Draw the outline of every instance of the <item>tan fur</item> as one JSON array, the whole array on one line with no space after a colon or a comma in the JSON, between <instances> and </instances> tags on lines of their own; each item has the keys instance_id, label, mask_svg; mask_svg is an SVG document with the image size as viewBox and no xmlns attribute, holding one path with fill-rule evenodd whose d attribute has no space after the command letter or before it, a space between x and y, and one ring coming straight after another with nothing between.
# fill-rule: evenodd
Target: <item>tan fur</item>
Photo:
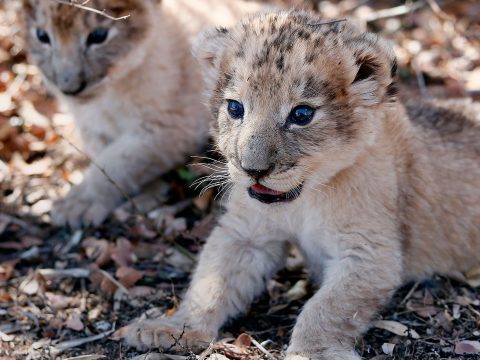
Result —
<instances>
[{"instance_id":1,"label":"tan fur","mask_svg":"<svg viewBox=\"0 0 480 360\"><path fill-rule=\"evenodd\" d=\"M319 281L320 289L305 305L294 327L287 355L289 359L359 360L353 346L378 312L401 283L438 273L451 275L479 264L480 242L480 104L469 101L427 102L405 107L396 101L393 82L396 68L395 58L388 43L372 34L363 33L345 22L326 23L312 15L295 12L282 12L249 18L228 31L213 30L200 36L194 50L206 73L211 111L218 119L215 131L219 147L227 161L233 188L226 205L227 211L207 241L190 286L177 313L167 319L150 320L133 325L126 340L137 347L169 347L173 342L165 335L175 327L177 336L186 325L186 337L191 345L194 330L205 335L195 344L200 347L215 337L226 320L246 310L254 298L264 290L265 281L284 265L288 242L293 242L303 252L313 276ZM245 169L271 170L257 180L270 189L286 191L303 184L299 197L289 202L265 204L249 196L247 189L257 181L246 174ZM288 125L290 110L301 103L317 108L313 121L305 126ZM226 110L227 98L242 102L246 111L242 119L233 119Z\"/></svg>"},{"instance_id":2,"label":"tan fur","mask_svg":"<svg viewBox=\"0 0 480 360\"><path fill-rule=\"evenodd\" d=\"M200 150L207 138L209 117L203 105L201 96L202 84L197 65L190 54L192 36L205 26L232 24L240 15L258 9L258 5L234 0L205 0L192 2L188 0L90 0L88 6L104 10L115 17L130 15L127 19L115 21L94 13L48 0L24 0L26 32L31 60L41 69L48 86L67 106L74 115L86 152L127 194L135 193L147 182L182 162L186 156ZM56 223L77 226L81 224L99 224L122 199L122 195L95 166L91 165L86 171L84 181L70 191L66 198L56 204L53 219ZM111 29L105 43L88 47L86 43L88 34L99 27ZM43 45L36 37L36 28L43 28L48 34L52 43Z\"/></svg>"}]
</instances>

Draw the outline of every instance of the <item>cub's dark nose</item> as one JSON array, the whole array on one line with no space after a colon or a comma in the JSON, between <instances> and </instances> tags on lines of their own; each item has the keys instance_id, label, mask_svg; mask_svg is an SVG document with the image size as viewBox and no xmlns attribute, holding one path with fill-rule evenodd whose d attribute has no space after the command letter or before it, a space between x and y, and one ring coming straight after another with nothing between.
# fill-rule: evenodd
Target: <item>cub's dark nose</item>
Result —
<instances>
[{"instance_id":1,"label":"cub's dark nose","mask_svg":"<svg viewBox=\"0 0 480 360\"><path fill-rule=\"evenodd\" d=\"M274 167L273 165L272 165L265 169L252 169L242 168L248 175L257 180L261 179L261 178L265 177L271 173Z\"/></svg>"}]
</instances>

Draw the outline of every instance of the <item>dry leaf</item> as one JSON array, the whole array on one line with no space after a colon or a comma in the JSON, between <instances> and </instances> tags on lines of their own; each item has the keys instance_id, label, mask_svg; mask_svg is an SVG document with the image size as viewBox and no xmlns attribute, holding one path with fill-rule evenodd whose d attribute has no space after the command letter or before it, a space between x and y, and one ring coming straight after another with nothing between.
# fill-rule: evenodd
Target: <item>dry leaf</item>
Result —
<instances>
[{"instance_id":1,"label":"dry leaf","mask_svg":"<svg viewBox=\"0 0 480 360\"><path fill-rule=\"evenodd\" d=\"M84 329L84 325L78 313L74 312L75 313L72 313L64 325L68 328L76 331L80 331Z\"/></svg>"},{"instance_id":2,"label":"dry leaf","mask_svg":"<svg viewBox=\"0 0 480 360\"><path fill-rule=\"evenodd\" d=\"M250 347L252 343L251 338L248 334L244 333L242 333L235 339L234 344L236 346L240 348L246 348Z\"/></svg>"},{"instance_id":3,"label":"dry leaf","mask_svg":"<svg viewBox=\"0 0 480 360\"><path fill-rule=\"evenodd\" d=\"M128 325L123 327L122 327L115 331L109 338L110 339L115 341L119 341L123 339L126 335L128 331L129 327Z\"/></svg>"},{"instance_id":4,"label":"dry leaf","mask_svg":"<svg viewBox=\"0 0 480 360\"><path fill-rule=\"evenodd\" d=\"M129 267L121 266L123 267L118 268L116 272L116 276L120 282L121 283L127 288L132 286L139 280L144 276L141 272Z\"/></svg>"},{"instance_id":5,"label":"dry leaf","mask_svg":"<svg viewBox=\"0 0 480 360\"><path fill-rule=\"evenodd\" d=\"M480 354L480 342L478 341L473 341L463 340L465 341L458 342L455 344L455 348L454 350L455 354L463 355L464 354Z\"/></svg>"},{"instance_id":6,"label":"dry leaf","mask_svg":"<svg viewBox=\"0 0 480 360\"><path fill-rule=\"evenodd\" d=\"M115 247L111 251L111 259L115 262L116 266L121 267L127 267L131 265L135 260L133 247L128 239L121 237L117 239Z\"/></svg>"},{"instance_id":7,"label":"dry leaf","mask_svg":"<svg viewBox=\"0 0 480 360\"><path fill-rule=\"evenodd\" d=\"M45 295L48 299L51 305L57 309L64 309L69 307L75 302L75 298L67 296L62 295L58 295L51 292L46 292Z\"/></svg>"},{"instance_id":8,"label":"dry leaf","mask_svg":"<svg viewBox=\"0 0 480 360\"><path fill-rule=\"evenodd\" d=\"M9 280L13 273L16 263L17 265L18 260L14 260L10 261L7 261L0 264L0 282L3 282Z\"/></svg>"},{"instance_id":9,"label":"dry leaf","mask_svg":"<svg viewBox=\"0 0 480 360\"><path fill-rule=\"evenodd\" d=\"M385 343L383 344L382 345L382 351L387 355L393 355L394 347L395 349L395 344L389 343Z\"/></svg>"},{"instance_id":10,"label":"dry leaf","mask_svg":"<svg viewBox=\"0 0 480 360\"><path fill-rule=\"evenodd\" d=\"M114 246L107 241L108 240L102 239L98 239L94 237L88 237L82 241L82 246L84 250L87 257L95 261L96 265L101 267L107 264L111 259L111 252Z\"/></svg>"},{"instance_id":11,"label":"dry leaf","mask_svg":"<svg viewBox=\"0 0 480 360\"><path fill-rule=\"evenodd\" d=\"M388 320L379 320L374 322L373 326L380 329L386 330L397 335L402 336L410 336L414 339L419 339L420 337L418 333L414 330L410 329L406 326L396 321Z\"/></svg>"},{"instance_id":12,"label":"dry leaf","mask_svg":"<svg viewBox=\"0 0 480 360\"><path fill-rule=\"evenodd\" d=\"M285 295L286 298L289 302L301 299L302 298L307 295L307 281L305 280L300 280L295 283L295 284Z\"/></svg>"}]
</instances>

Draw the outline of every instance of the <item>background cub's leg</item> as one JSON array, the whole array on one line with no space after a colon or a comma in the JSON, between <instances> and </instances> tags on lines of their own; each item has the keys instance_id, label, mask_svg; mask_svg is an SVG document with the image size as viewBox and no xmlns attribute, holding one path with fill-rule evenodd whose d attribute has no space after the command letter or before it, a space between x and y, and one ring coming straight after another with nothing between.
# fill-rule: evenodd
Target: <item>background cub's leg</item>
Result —
<instances>
[{"instance_id":1,"label":"background cub's leg","mask_svg":"<svg viewBox=\"0 0 480 360\"><path fill-rule=\"evenodd\" d=\"M332 360L356 360L361 359L354 351L355 338L360 338L363 332L367 330L369 324L373 317L390 298L394 290L399 286L401 277L401 252L392 240L372 239L355 235L341 240L340 246L346 246L338 260L332 264L327 264L324 281L322 287L307 303L298 318L292 334L291 342L287 352L287 360L300 359L304 357L311 359Z\"/></svg>"},{"instance_id":2,"label":"background cub's leg","mask_svg":"<svg viewBox=\"0 0 480 360\"><path fill-rule=\"evenodd\" d=\"M178 119L177 126L165 127L160 129L152 127L151 131L137 131L124 134L97 155L93 159L123 191L129 195L136 192L144 185L183 161L187 155L195 150L195 139L187 138L179 125L183 123ZM86 171L83 182L77 186L73 187L66 197L56 203L52 216L53 222L59 225L69 224L74 227L91 224L98 225L103 222L110 212L125 199L122 194L95 165L91 164Z\"/></svg>"},{"instance_id":3,"label":"background cub's leg","mask_svg":"<svg viewBox=\"0 0 480 360\"><path fill-rule=\"evenodd\" d=\"M247 238L243 238L242 233L247 233L253 229L244 224L235 228L228 228L228 221L222 221L221 225L215 229L208 240L202 252L190 286L177 312L170 318L147 321L143 321L132 325L126 339L129 344L141 349L156 347L168 348L173 344L172 333L177 338L185 326L185 332L180 342L194 348L207 347L210 341L216 338L218 331L227 319L245 311L248 306L265 288L265 281L273 275L284 263L287 242L268 239L260 234L252 234ZM228 214L221 220L227 220Z\"/></svg>"}]
</instances>

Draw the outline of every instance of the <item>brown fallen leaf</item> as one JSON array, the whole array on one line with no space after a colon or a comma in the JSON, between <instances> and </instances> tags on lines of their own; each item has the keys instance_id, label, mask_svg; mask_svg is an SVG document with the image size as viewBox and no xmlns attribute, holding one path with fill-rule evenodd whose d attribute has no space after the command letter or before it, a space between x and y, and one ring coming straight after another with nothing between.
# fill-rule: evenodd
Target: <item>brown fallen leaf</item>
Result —
<instances>
[{"instance_id":1,"label":"brown fallen leaf","mask_svg":"<svg viewBox=\"0 0 480 360\"><path fill-rule=\"evenodd\" d=\"M107 240L103 239L98 239L94 237L88 237L82 241L82 248L84 249L86 256L90 259L95 260L96 265L101 267L107 264L111 259L111 252L113 248L113 244L110 244Z\"/></svg>"},{"instance_id":2,"label":"brown fallen leaf","mask_svg":"<svg viewBox=\"0 0 480 360\"><path fill-rule=\"evenodd\" d=\"M70 315L65 324L66 327L73 330L78 331L80 331L84 329L84 325L78 313L75 312Z\"/></svg>"},{"instance_id":3,"label":"brown fallen leaf","mask_svg":"<svg viewBox=\"0 0 480 360\"><path fill-rule=\"evenodd\" d=\"M122 237L118 238L114 247L111 252L111 258L118 267L123 267L121 266L128 267L133 263L135 259L133 246L128 239Z\"/></svg>"},{"instance_id":4,"label":"brown fallen leaf","mask_svg":"<svg viewBox=\"0 0 480 360\"><path fill-rule=\"evenodd\" d=\"M119 268L118 268L116 272L116 277L118 278L119 282L123 284L127 288L132 286L143 277L143 275L140 271L134 270L136 269L129 267L123 266Z\"/></svg>"},{"instance_id":5,"label":"brown fallen leaf","mask_svg":"<svg viewBox=\"0 0 480 360\"><path fill-rule=\"evenodd\" d=\"M6 292L2 290L0 290L0 303L5 302L9 302L13 301L13 299L11 295Z\"/></svg>"},{"instance_id":6,"label":"brown fallen leaf","mask_svg":"<svg viewBox=\"0 0 480 360\"><path fill-rule=\"evenodd\" d=\"M123 339L126 335L130 326L127 325L116 330L109 338L110 339L114 341L119 341Z\"/></svg>"},{"instance_id":7,"label":"brown fallen leaf","mask_svg":"<svg viewBox=\"0 0 480 360\"><path fill-rule=\"evenodd\" d=\"M16 263L17 265L18 260L14 260L10 261L7 261L0 264L0 282L1 282L9 280L13 273Z\"/></svg>"},{"instance_id":8,"label":"brown fallen leaf","mask_svg":"<svg viewBox=\"0 0 480 360\"><path fill-rule=\"evenodd\" d=\"M235 339L234 344L236 346L240 348L246 348L250 347L252 343L250 335L249 335L246 333L242 333Z\"/></svg>"},{"instance_id":9,"label":"brown fallen leaf","mask_svg":"<svg viewBox=\"0 0 480 360\"><path fill-rule=\"evenodd\" d=\"M49 301L51 305L57 309L64 309L70 307L75 302L75 298L67 296L55 294L51 292L46 292L45 295Z\"/></svg>"}]
</instances>

